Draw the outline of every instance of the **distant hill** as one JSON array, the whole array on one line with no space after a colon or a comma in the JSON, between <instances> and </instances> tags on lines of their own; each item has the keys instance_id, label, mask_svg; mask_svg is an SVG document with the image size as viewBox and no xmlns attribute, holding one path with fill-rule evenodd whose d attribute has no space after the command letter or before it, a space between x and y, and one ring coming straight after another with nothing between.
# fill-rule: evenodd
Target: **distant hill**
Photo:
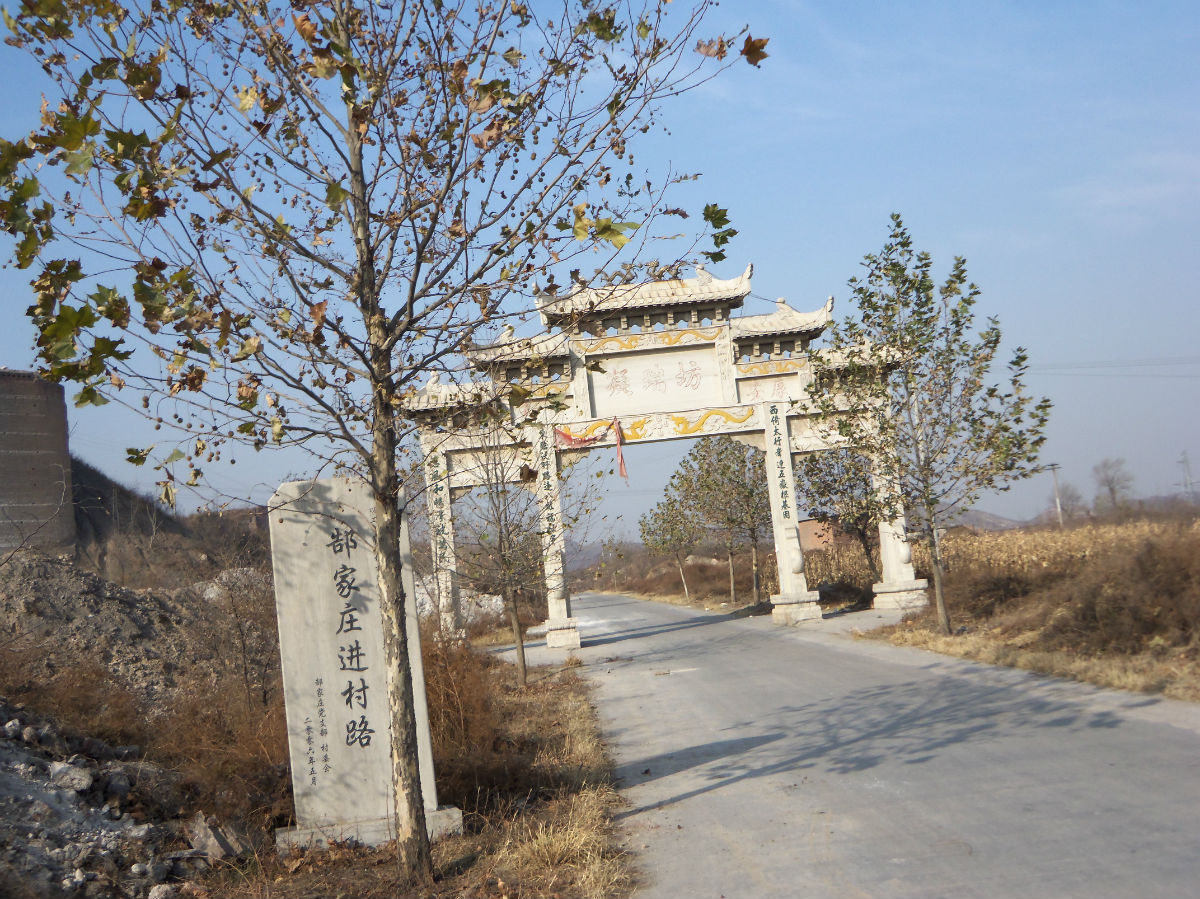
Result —
<instances>
[{"instance_id":1,"label":"distant hill","mask_svg":"<svg viewBox=\"0 0 1200 899\"><path fill-rule=\"evenodd\" d=\"M1019 521L990 513L981 510L971 509L955 520L955 524L983 531L1007 530L1024 526L1027 522Z\"/></svg>"},{"instance_id":2,"label":"distant hill","mask_svg":"<svg viewBox=\"0 0 1200 899\"><path fill-rule=\"evenodd\" d=\"M151 497L139 493L124 486L77 457L71 459L73 493L77 538L82 546L104 542L118 532L146 535L156 533L183 533L185 528L181 520Z\"/></svg>"}]
</instances>

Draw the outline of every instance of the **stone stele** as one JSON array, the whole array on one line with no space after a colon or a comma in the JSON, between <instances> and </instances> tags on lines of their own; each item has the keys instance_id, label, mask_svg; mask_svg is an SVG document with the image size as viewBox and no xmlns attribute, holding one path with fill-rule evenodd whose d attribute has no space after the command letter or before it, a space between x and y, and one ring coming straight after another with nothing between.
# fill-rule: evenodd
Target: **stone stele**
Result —
<instances>
[{"instance_id":1,"label":"stone stele","mask_svg":"<svg viewBox=\"0 0 1200 899\"><path fill-rule=\"evenodd\" d=\"M373 498L362 480L334 479L291 482L281 485L270 502L270 527L284 689L297 827L277 829L277 846L281 849L350 840L377 846L395 837L390 735L383 632L374 547ZM401 537L408 644L416 712L421 783L430 838L461 830L461 811L437 806L429 723L407 525Z\"/></svg>"}]
</instances>

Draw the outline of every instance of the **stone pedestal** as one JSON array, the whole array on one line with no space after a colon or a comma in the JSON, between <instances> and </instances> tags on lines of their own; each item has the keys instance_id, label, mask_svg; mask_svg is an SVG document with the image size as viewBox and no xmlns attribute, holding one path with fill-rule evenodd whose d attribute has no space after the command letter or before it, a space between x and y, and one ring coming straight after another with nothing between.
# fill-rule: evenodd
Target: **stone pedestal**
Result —
<instances>
[{"instance_id":1,"label":"stone pedestal","mask_svg":"<svg viewBox=\"0 0 1200 899\"><path fill-rule=\"evenodd\" d=\"M874 602L874 609L887 609L908 611L924 608L928 603L927 591L928 581L923 579L892 583L876 583L872 588L875 595Z\"/></svg>"},{"instance_id":2,"label":"stone pedestal","mask_svg":"<svg viewBox=\"0 0 1200 899\"><path fill-rule=\"evenodd\" d=\"M350 841L367 846L378 846L395 839L396 835L392 817L359 821L341 822L334 824L280 828L276 830L276 849L281 852L304 848L324 848L333 843L342 843ZM425 809L427 831L430 839L435 840L443 835L462 833L462 813L457 807L444 806L434 810Z\"/></svg>"},{"instance_id":3,"label":"stone pedestal","mask_svg":"<svg viewBox=\"0 0 1200 899\"><path fill-rule=\"evenodd\" d=\"M277 830L277 847L313 846L350 838L372 846L394 838L395 793L392 778L389 699L375 549L374 504L368 487L360 480L338 479L283 484L270 501L270 527L284 690L297 827ZM438 806L411 560L406 522L401 534L407 646L413 690L421 787L430 834L461 830L461 812Z\"/></svg>"},{"instance_id":4,"label":"stone pedestal","mask_svg":"<svg viewBox=\"0 0 1200 899\"><path fill-rule=\"evenodd\" d=\"M774 623L788 626L797 624L804 621L815 620L822 618L822 611L818 601L820 595L816 592L809 592L805 594L772 595L772 619Z\"/></svg>"},{"instance_id":5,"label":"stone pedestal","mask_svg":"<svg viewBox=\"0 0 1200 899\"><path fill-rule=\"evenodd\" d=\"M925 607L928 602L926 591L928 583L925 579L916 579L912 558L912 548L905 535L905 518L901 512L895 519L880 522L878 527L882 568L882 581L873 585L875 609L913 610ZM876 486L881 480L875 477Z\"/></svg>"},{"instance_id":6,"label":"stone pedestal","mask_svg":"<svg viewBox=\"0 0 1200 899\"><path fill-rule=\"evenodd\" d=\"M549 649L578 649L582 645L577 625L577 619L570 617L568 618L548 618L544 626L546 630L546 644Z\"/></svg>"}]
</instances>

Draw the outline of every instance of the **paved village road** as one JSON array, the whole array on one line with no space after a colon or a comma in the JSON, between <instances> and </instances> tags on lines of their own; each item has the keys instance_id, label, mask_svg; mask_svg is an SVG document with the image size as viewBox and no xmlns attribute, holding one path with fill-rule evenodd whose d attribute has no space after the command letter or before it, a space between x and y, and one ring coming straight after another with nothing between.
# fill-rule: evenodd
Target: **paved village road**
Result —
<instances>
[{"instance_id":1,"label":"paved village road","mask_svg":"<svg viewBox=\"0 0 1200 899\"><path fill-rule=\"evenodd\" d=\"M572 601L583 637L584 672L597 684L599 709L629 809L621 816L643 876L642 896L934 896L1142 896L1196 896L1200 885L1200 706L1062 682L831 633L838 622L779 629L766 618L738 619L613 595L585 594ZM877 625L877 613L862 613L864 628Z\"/></svg>"}]
</instances>

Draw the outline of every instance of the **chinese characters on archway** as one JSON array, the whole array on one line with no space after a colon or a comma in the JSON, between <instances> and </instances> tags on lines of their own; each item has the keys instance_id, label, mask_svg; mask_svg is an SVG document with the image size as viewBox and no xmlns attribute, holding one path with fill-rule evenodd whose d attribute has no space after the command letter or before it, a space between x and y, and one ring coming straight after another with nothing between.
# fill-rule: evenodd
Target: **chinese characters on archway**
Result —
<instances>
[{"instance_id":1,"label":"chinese characters on archway","mask_svg":"<svg viewBox=\"0 0 1200 899\"><path fill-rule=\"evenodd\" d=\"M549 438L549 432L545 429L541 429L538 434L536 446L538 467L539 489L541 493L541 511L543 526L547 535L556 534L557 518L554 502L552 498L555 487L554 481L556 468L554 453Z\"/></svg>"},{"instance_id":2,"label":"chinese characters on archway","mask_svg":"<svg viewBox=\"0 0 1200 899\"><path fill-rule=\"evenodd\" d=\"M450 557L451 551L447 522L449 515L449 495L446 484L443 480L443 475L432 455L428 465L428 479L432 512L430 519L430 527L436 565L443 566Z\"/></svg>"},{"instance_id":3,"label":"chinese characters on archway","mask_svg":"<svg viewBox=\"0 0 1200 899\"><path fill-rule=\"evenodd\" d=\"M791 449L785 445L787 438L785 431L786 425L781 417L779 404L770 404L769 409L769 422L767 430L767 453L771 476L776 482L780 498L780 514L782 519L790 521L792 517L792 504L787 475L787 466L791 464Z\"/></svg>"}]
</instances>

